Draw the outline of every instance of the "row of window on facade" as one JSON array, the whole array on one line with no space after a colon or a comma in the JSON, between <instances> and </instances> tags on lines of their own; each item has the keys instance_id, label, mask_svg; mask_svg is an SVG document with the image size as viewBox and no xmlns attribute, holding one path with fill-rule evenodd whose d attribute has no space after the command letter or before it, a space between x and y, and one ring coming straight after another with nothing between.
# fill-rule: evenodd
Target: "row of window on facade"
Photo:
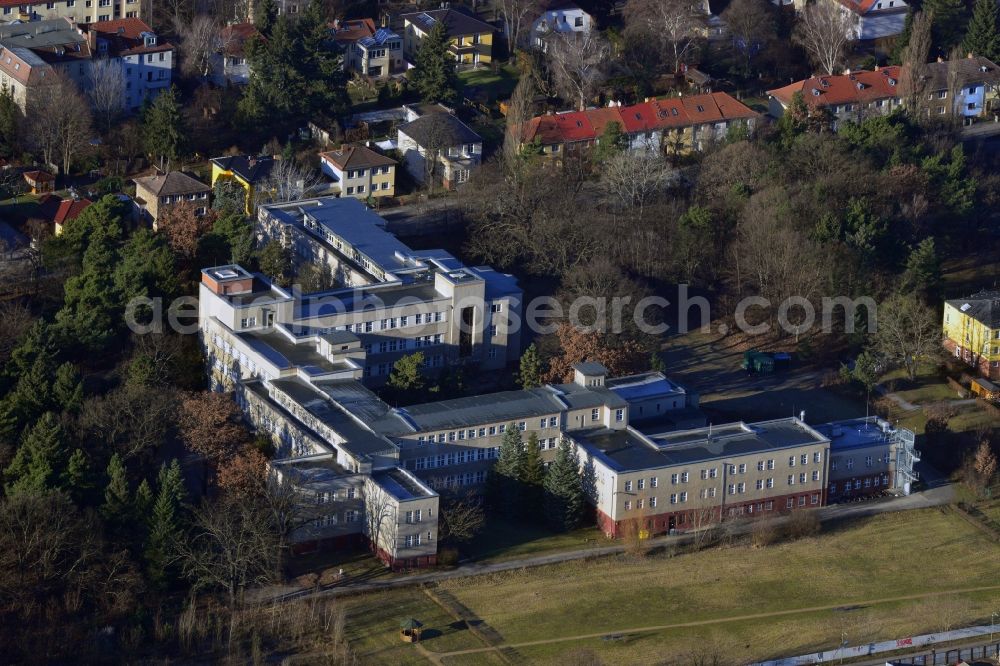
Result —
<instances>
[{"instance_id":1,"label":"row of window on facade","mask_svg":"<svg viewBox=\"0 0 1000 666\"><path fill-rule=\"evenodd\" d=\"M345 191L347 195L360 194L364 194L366 191L366 185L359 185L357 186L347 186ZM380 186L378 183L372 183L371 192L374 192L380 189L382 190L386 190L390 189L391 185L389 182L382 182Z\"/></svg>"},{"instance_id":2,"label":"row of window on facade","mask_svg":"<svg viewBox=\"0 0 1000 666\"><path fill-rule=\"evenodd\" d=\"M340 516L339 512L334 512L316 518L312 521L315 528L330 527L339 524L340 520ZM344 524L357 522L359 519L359 510L347 510L343 512L343 520Z\"/></svg>"},{"instance_id":3,"label":"row of window on facade","mask_svg":"<svg viewBox=\"0 0 1000 666\"><path fill-rule=\"evenodd\" d=\"M208 198L208 192L202 192L200 193L193 193L185 195L180 194L178 195L165 195L160 198L162 204L166 204L179 203L185 200L192 201L199 199L203 200Z\"/></svg>"},{"instance_id":4,"label":"row of window on facade","mask_svg":"<svg viewBox=\"0 0 1000 666\"><path fill-rule=\"evenodd\" d=\"M358 496L356 488L352 486L334 491L317 491L315 494L315 504L325 504L338 499L345 500L354 499Z\"/></svg>"},{"instance_id":5,"label":"row of window on facade","mask_svg":"<svg viewBox=\"0 0 1000 666\"><path fill-rule=\"evenodd\" d=\"M729 507L728 514L730 517L772 511L774 507L773 501L769 500L768 501L752 503ZM805 507L807 503L815 506L820 504L820 493L814 493L810 495L800 495L786 498L785 509L793 509L796 505L799 507Z\"/></svg>"},{"instance_id":6,"label":"row of window on facade","mask_svg":"<svg viewBox=\"0 0 1000 666\"><path fill-rule=\"evenodd\" d=\"M462 474L450 475L433 479L429 483L433 489L445 489L458 488L466 486L479 485L485 482L486 474L484 470Z\"/></svg>"},{"instance_id":7,"label":"row of window on facade","mask_svg":"<svg viewBox=\"0 0 1000 666\"><path fill-rule=\"evenodd\" d=\"M412 315L375 320L337 326L330 330L345 331L359 333L370 333L378 331L442 322L446 321L446 314L443 310L429 313L419 313Z\"/></svg>"},{"instance_id":8,"label":"row of window on facade","mask_svg":"<svg viewBox=\"0 0 1000 666\"><path fill-rule=\"evenodd\" d=\"M380 354L390 353L398 351L405 351L409 348L419 348L442 344L443 340L443 334L436 334L432 335L420 336L410 339L393 339L382 342L378 344L377 348L373 344L368 344L364 345L365 352L370 355L376 351Z\"/></svg>"},{"instance_id":9,"label":"row of window on facade","mask_svg":"<svg viewBox=\"0 0 1000 666\"><path fill-rule=\"evenodd\" d=\"M890 456L887 452L884 457L880 455L877 459L870 455L865 457L865 466L870 468L874 466L874 464L887 464L891 461ZM850 470L854 468L854 457L844 459L844 464L846 469ZM837 471L841 460L835 459L831 461L831 471Z\"/></svg>"},{"instance_id":10,"label":"row of window on facade","mask_svg":"<svg viewBox=\"0 0 1000 666\"><path fill-rule=\"evenodd\" d=\"M361 169L346 171L346 178L351 179L364 176L368 173L368 169L363 168ZM384 166L371 167L371 175L386 174L390 173L391 166L386 165Z\"/></svg>"},{"instance_id":11,"label":"row of window on facade","mask_svg":"<svg viewBox=\"0 0 1000 666\"><path fill-rule=\"evenodd\" d=\"M865 478L864 480L860 479L849 480L845 482L841 488L843 493L849 493L852 489L857 490L864 488L876 488L889 486L889 478L887 474L880 475ZM838 492L838 483L831 483L829 487L829 494L835 494Z\"/></svg>"},{"instance_id":12,"label":"row of window on facade","mask_svg":"<svg viewBox=\"0 0 1000 666\"><path fill-rule=\"evenodd\" d=\"M690 479L690 472L671 473L671 484L688 483ZM717 478L719 469L714 467L699 470L702 480ZM757 471L775 470L775 459L757 461ZM797 459L802 466L808 464L810 458L809 454L803 454L799 457L789 456L788 467L794 467ZM737 465L729 465L728 475L745 474L748 468L747 464L742 463ZM822 460L822 453L816 451L812 457L813 462L819 464ZM657 487L657 477L649 477L650 487ZM632 480L625 482L625 491L629 493L632 489ZM639 490L644 489L645 479L639 479L637 483ZM813 480L818 480L818 471L813 471ZM789 485L793 483L794 475L789 475ZM760 489L764 480L758 480L758 489ZM799 476L805 481L806 474L804 473ZM773 487L773 479L768 479L772 483L766 487Z\"/></svg>"},{"instance_id":13,"label":"row of window on facade","mask_svg":"<svg viewBox=\"0 0 1000 666\"><path fill-rule=\"evenodd\" d=\"M424 457L407 460L405 464L406 468L418 470L432 469L486 460L495 460L499 455L499 447L486 447L459 451L435 456Z\"/></svg>"}]
</instances>

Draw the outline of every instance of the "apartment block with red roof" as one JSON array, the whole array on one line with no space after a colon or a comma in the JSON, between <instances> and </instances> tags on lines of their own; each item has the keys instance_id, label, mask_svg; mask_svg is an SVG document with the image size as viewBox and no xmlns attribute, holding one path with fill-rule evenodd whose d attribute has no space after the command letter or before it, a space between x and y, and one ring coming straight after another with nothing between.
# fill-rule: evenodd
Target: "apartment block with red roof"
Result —
<instances>
[{"instance_id":1,"label":"apartment block with red roof","mask_svg":"<svg viewBox=\"0 0 1000 666\"><path fill-rule=\"evenodd\" d=\"M842 122L851 121L858 122L869 116L887 114L903 105L903 95L899 89L905 73L900 66L888 66L870 71L864 70L829 76L815 76L769 91L769 115L779 119L791 104L796 93L801 93L806 106L826 109L832 114L834 131ZM983 57L972 56L962 59L929 63L918 84L922 87L924 113L934 117L945 117L952 113L965 119L970 119L996 112L1000 105L996 91L1000 81L1000 66Z\"/></svg>"},{"instance_id":2,"label":"apartment block with red roof","mask_svg":"<svg viewBox=\"0 0 1000 666\"><path fill-rule=\"evenodd\" d=\"M804 102L809 107L826 109L834 117L832 129L836 130L839 124L846 121L859 121L874 115L885 115L901 106L900 78L901 72L899 66L891 66L869 71L865 70L853 72L848 71L841 75L814 76L768 92L769 98L769 114L778 119L791 104L796 93L801 93Z\"/></svg>"},{"instance_id":3,"label":"apartment block with red roof","mask_svg":"<svg viewBox=\"0 0 1000 666\"><path fill-rule=\"evenodd\" d=\"M585 152L595 145L611 123L617 123L633 151L664 151L680 154L702 150L711 142L723 139L733 126L752 128L759 114L725 93L710 93L686 97L647 100L642 103L628 106L613 105L602 108L552 114L534 118L527 123L521 138L523 144L538 143L544 155L559 161Z\"/></svg>"}]
</instances>

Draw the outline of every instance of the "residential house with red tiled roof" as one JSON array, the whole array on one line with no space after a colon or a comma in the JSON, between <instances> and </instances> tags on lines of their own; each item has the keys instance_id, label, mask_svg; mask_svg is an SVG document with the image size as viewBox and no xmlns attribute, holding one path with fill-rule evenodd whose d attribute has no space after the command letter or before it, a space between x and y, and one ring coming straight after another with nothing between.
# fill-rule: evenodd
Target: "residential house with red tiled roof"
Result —
<instances>
[{"instance_id":1,"label":"residential house with red tiled roof","mask_svg":"<svg viewBox=\"0 0 1000 666\"><path fill-rule=\"evenodd\" d=\"M222 27L219 31L215 51L210 59L211 80L216 85L224 87L228 85L245 85L249 83L250 71L245 50L247 42L252 38L261 38L259 31L250 23L237 23Z\"/></svg>"},{"instance_id":2,"label":"residential house with red tiled roof","mask_svg":"<svg viewBox=\"0 0 1000 666\"><path fill-rule=\"evenodd\" d=\"M885 115L902 106L905 96L903 92L905 73L901 66L889 66L873 70L847 71L843 75L815 76L769 91L769 114L778 119L791 104L795 94L800 92L806 105L813 108L822 108L830 112L834 119L833 128L846 121L857 122L873 115ZM924 112L933 116L945 116L951 113L967 118L982 116L996 107L997 98L996 89L1000 81L1000 67L986 58L971 57L950 62L946 61L927 64L921 80L917 82L926 98Z\"/></svg>"},{"instance_id":3,"label":"residential house with red tiled roof","mask_svg":"<svg viewBox=\"0 0 1000 666\"><path fill-rule=\"evenodd\" d=\"M685 97L647 100L642 103L628 106L613 105L605 108L554 114L534 118L526 124L522 143L538 142L544 154L552 156L564 155L569 151L583 152L597 141L612 121L618 123L628 140L629 149L635 151L664 150L677 154L703 149L708 142L722 140L733 126L752 127L758 114L724 92Z\"/></svg>"},{"instance_id":4,"label":"residential house with red tiled roof","mask_svg":"<svg viewBox=\"0 0 1000 666\"><path fill-rule=\"evenodd\" d=\"M361 199L372 197L394 196L394 185L397 163L396 161L363 145L352 145L346 144L337 149L320 153L321 169L324 174L332 179L339 189L341 196L350 196Z\"/></svg>"},{"instance_id":5,"label":"residential house with red tiled roof","mask_svg":"<svg viewBox=\"0 0 1000 666\"><path fill-rule=\"evenodd\" d=\"M95 58L107 58L116 59L124 71L124 105L126 109L134 110L139 108L147 98L153 98L171 85L174 49L173 45L159 38L146 23L137 18L125 18L80 25L80 31L87 39Z\"/></svg>"},{"instance_id":6,"label":"residential house with red tiled roof","mask_svg":"<svg viewBox=\"0 0 1000 666\"><path fill-rule=\"evenodd\" d=\"M39 216L48 223L53 234L57 236L62 234L66 224L77 218L84 210L93 203L87 198L68 198L62 199L55 195L47 195L39 199Z\"/></svg>"}]
</instances>

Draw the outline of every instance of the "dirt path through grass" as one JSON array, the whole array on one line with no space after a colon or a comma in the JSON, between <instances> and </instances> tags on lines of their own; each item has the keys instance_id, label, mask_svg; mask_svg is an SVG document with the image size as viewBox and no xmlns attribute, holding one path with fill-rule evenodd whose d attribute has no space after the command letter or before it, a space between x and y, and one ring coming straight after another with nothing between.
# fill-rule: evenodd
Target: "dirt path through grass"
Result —
<instances>
[{"instance_id":1,"label":"dirt path through grass","mask_svg":"<svg viewBox=\"0 0 1000 666\"><path fill-rule=\"evenodd\" d=\"M814 612L830 611L847 606L871 606L978 592L1000 590L1000 585L994 585L912 594L871 600L851 601L845 604L837 604L735 616L679 623L630 628L625 630L599 632L516 643L507 643L489 647L461 650L435 654L441 662L450 657L501 650L505 648L520 648L540 645L575 641L612 635L623 636L630 634L655 632L667 630L771 618Z\"/></svg>"}]
</instances>

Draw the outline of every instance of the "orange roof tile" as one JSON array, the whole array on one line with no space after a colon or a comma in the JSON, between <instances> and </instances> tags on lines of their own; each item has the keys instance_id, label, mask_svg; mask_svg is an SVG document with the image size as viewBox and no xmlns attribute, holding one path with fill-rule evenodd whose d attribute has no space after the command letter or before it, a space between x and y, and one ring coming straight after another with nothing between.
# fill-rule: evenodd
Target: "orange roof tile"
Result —
<instances>
[{"instance_id":1,"label":"orange roof tile","mask_svg":"<svg viewBox=\"0 0 1000 666\"><path fill-rule=\"evenodd\" d=\"M824 106L851 103L856 103L896 97L900 94L898 88L901 72L900 66L888 66L875 71L864 70L842 75L816 76L767 92L785 105L789 105L795 92L801 92L807 105Z\"/></svg>"}]
</instances>

